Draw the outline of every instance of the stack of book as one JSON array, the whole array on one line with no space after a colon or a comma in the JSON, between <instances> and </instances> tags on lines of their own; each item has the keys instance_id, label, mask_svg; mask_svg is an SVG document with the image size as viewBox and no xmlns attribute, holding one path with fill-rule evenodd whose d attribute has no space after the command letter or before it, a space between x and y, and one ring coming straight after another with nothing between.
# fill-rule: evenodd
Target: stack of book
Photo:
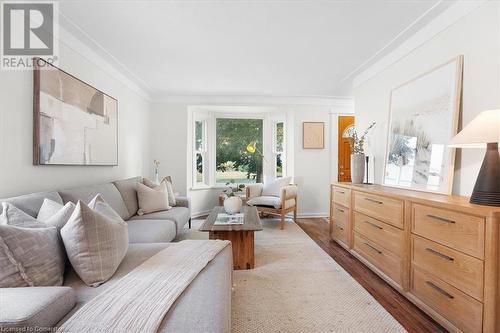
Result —
<instances>
[{"instance_id":1,"label":"stack of book","mask_svg":"<svg viewBox=\"0 0 500 333\"><path fill-rule=\"evenodd\" d=\"M240 225L244 224L244 215L243 213L235 214L230 215L230 214L223 213L219 213L214 223L214 225Z\"/></svg>"}]
</instances>

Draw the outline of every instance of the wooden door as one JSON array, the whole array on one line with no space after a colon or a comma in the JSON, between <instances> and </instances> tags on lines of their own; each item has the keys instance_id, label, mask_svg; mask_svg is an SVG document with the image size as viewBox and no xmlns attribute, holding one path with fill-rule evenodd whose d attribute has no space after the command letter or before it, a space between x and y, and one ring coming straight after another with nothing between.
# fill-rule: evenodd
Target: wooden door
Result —
<instances>
[{"instance_id":1,"label":"wooden door","mask_svg":"<svg viewBox=\"0 0 500 333\"><path fill-rule=\"evenodd\" d=\"M339 116L338 119L338 182L351 182L350 159L351 151L350 147L350 143L348 138L343 137L343 134L354 126L354 116Z\"/></svg>"}]
</instances>

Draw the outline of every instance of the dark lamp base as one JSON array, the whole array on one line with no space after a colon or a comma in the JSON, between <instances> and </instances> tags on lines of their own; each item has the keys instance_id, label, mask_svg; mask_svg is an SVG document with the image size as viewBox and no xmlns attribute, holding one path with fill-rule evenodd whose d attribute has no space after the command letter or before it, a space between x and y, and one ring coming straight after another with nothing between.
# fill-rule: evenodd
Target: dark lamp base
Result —
<instances>
[{"instance_id":1,"label":"dark lamp base","mask_svg":"<svg viewBox=\"0 0 500 333\"><path fill-rule=\"evenodd\" d=\"M500 155L498 149L498 143L487 143L487 150L471 196L470 203L483 205L500 207Z\"/></svg>"}]
</instances>

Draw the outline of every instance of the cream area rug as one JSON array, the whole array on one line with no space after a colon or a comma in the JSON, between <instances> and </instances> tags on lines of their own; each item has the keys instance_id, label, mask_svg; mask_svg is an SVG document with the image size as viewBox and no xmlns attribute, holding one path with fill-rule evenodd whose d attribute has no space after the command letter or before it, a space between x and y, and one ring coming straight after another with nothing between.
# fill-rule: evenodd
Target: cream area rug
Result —
<instances>
[{"instance_id":1,"label":"cream area rug","mask_svg":"<svg viewBox=\"0 0 500 333\"><path fill-rule=\"evenodd\" d=\"M279 230L278 219L263 219L264 231L256 232L255 241L256 266L254 270L234 271L232 306L232 331L236 333L257 332L282 332L293 333L318 332L344 332L348 333L381 332L405 332L404 328L358 283L299 227L293 221L287 221L285 230ZM180 234L179 239L207 239L209 234L196 231L203 221L195 219L192 230L186 230Z\"/></svg>"}]
</instances>

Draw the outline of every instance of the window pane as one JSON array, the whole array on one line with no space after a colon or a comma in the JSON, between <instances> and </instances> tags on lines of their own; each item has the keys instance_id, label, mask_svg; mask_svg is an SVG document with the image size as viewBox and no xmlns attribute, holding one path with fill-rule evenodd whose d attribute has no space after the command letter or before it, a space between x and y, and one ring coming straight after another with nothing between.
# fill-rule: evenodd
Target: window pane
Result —
<instances>
[{"instance_id":1,"label":"window pane","mask_svg":"<svg viewBox=\"0 0 500 333\"><path fill-rule=\"evenodd\" d=\"M276 152L283 152L284 142L284 123L282 122L278 122L280 123L276 123Z\"/></svg>"},{"instance_id":2,"label":"window pane","mask_svg":"<svg viewBox=\"0 0 500 333\"><path fill-rule=\"evenodd\" d=\"M262 146L263 138L263 119L223 119L221 118L216 120L216 183L225 183L233 180L237 183L249 183L262 182L263 166Z\"/></svg>"},{"instance_id":3,"label":"window pane","mask_svg":"<svg viewBox=\"0 0 500 333\"><path fill-rule=\"evenodd\" d=\"M283 159L282 154L277 154L276 157L276 178L279 178L283 177Z\"/></svg>"},{"instance_id":4,"label":"window pane","mask_svg":"<svg viewBox=\"0 0 500 333\"><path fill-rule=\"evenodd\" d=\"M196 121L195 124L195 150L197 151L201 151L203 148L203 140L204 136L203 129L203 122L201 121Z\"/></svg>"},{"instance_id":5,"label":"window pane","mask_svg":"<svg viewBox=\"0 0 500 333\"><path fill-rule=\"evenodd\" d=\"M204 179L203 174L203 156L201 153L197 153L196 156L196 182L199 183L203 183Z\"/></svg>"}]
</instances>

